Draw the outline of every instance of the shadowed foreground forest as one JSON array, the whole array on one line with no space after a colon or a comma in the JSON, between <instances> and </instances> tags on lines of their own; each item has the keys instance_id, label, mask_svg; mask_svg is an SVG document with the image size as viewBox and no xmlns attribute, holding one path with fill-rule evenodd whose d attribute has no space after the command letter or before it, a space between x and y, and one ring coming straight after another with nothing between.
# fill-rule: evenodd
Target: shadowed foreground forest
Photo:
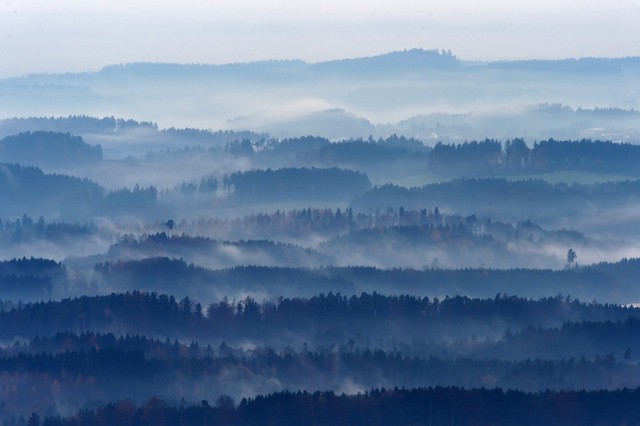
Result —
<instances>
[{"instance_id":1,"label":"shadowed foreground forest","mask_svg":"<svg viewBox=\"0 0 640 426\"><path fill-rule=\"evenodd\" d=\"M174 407L159 399L150 399L139 407L128 401L112 403L100 409L82 411L72 418L62 419L55 417L45 419L43 425L79 426L101 424L143 425L200 424L238 425L249 424L299 425L304 424L329 425L443 425L447 424L470 425L516 424L523 425L563 425L636 424L640 419L638 406L639 390L558 392L523 393L525 392L479 389L465 390L453 387L436 387L407 390L395 388L391 390L378 389L352 396L330 392L284 392L242 400L236 407L229 397L220 397L212 406L205 399L199 405Z\"/></svg>"}]
</instances>

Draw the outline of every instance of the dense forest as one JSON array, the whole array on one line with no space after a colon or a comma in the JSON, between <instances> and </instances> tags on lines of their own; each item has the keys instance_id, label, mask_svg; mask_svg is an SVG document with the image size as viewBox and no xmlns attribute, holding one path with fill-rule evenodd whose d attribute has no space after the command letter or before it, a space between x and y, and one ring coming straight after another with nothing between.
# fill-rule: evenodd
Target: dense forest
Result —
<instances>
[{"instance_id":1,"label":"dense forest","mask_svg":"<svg viewBox=\"0 0 640 426\"><path fill-rule=\"evenodd\" d=\"M568 391L528 393L517 391L478 389L466 390L456 387L430 387L412 389L380 388L356 395L337 394L333 392L283 392L241 400L236 407L232 398L221 396L211 406L207 399L196 405L173 406L166 401L158 398L149 399L139 406L127 400L114 402L98 409L87 409L70 418L45 417L43 425L89 425L107 423L131 425L192 424L208 423L224 425L263 424L372 425L454 424L467 425L519 424L523 425L552 424L634 424L640 417L637 407L638 390L620 390L610 393L599 391ZM39 422L39 416L33 416L28 420Z\"/></svg>"},{"instance_id":2,"label":"dense forest","mask_svg":"<svg viewBox=\"0 0 640 426\"><path fill-rule=\"evenodd\" d=\"M376 132L338 138L314 135L277 136L265 130L213 130L159 126L155 122L75 116L0 119L0 421L3 425L166 424L637 424L638 406L640 339L640 251L637 215L640 204L639 147L630 140L529 138L520 137L455 140ZM466 72L449 52L433 52L406 65L407 76L420 69ZM547 104L534 114L619 117L621 110L572 110ZM103 78L124 73L137 82L156 68L151 64L104 69ZM363 64L338 61L311 68L318 74ZM282 64L264 63L262 70L275 80ZM371 67L398 60L394 55L371 59ZM229 71L204 67L193 78ZM582 62L555 64L570 72Z\"/></svg>"},{"instance_id":3,"label":"dense forest","mask_svg":"<svg viewBox=\"0 0 640 426\"><path fill-rule=\"evenodd\" d=\"M2 340L9 342L0 352L2 414L38 412L54 413L78 400L88 402L107 399L144 401L150 393L167 401L167 406L177 407L181 398L193 403L203 396L244 399L247 387L259 392L278 392L293 388L304 390L327 389L349 393L374 388L400 386L406 388L444 385L468 388L504 388L528 391L632 388L640 376L635 359L640 350L638 309L607 304L585 303L560 297L533 300L499 295L491 299L474 299L460 296L437 299L367 294L349 297L332 293L307 299L294 298L259 303L249 298L237 301L224 300L204 306L187 298L180 300L162 294L134 292L8 306L0 314Z\"/></svg>"}]
</instances>

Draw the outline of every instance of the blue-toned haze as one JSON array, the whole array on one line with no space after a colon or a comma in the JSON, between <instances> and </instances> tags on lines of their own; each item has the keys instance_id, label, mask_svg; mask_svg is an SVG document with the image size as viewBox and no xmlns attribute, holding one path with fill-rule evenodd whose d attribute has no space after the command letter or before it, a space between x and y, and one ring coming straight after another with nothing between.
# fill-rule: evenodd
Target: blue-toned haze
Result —
<instances>
[{"instance_id":1,"label":"blue-toned haze","mask_svg":"<svg viewBox=\"0 0 640 426\"><path fill-rule=\"evenodd\" d=\"M0 3L0 78L30 73L96 70L112 63L141 62L219 63L298 58L311 62L338 58L364 56L417 47L432 49L449 49L462 59L473 60L582 57L586 56L613 57L640 55L640 5L634 0L534 1L483 0L475 1L345 1L327 0L291 1L287 0L195 1L105 1L79 2L67 0L48 2L33 0L5 0Z\"/></svg>"}]
</instances>

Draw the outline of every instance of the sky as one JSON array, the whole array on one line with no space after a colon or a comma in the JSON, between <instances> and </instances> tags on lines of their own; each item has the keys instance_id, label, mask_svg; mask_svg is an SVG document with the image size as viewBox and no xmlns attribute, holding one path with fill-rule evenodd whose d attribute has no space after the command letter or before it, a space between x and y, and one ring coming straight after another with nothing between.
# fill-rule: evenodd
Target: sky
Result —
<instances>
[{"instance_id":1,"label":"sky","mask_svg":"<svg viewBox=\"0 0 640 426\"><path fill-rule=\"evenodd\" d=\"M461 59L472 60L640 56L640 0L360 0L154 0L97 0L82 2L74 0L0 0L0 78L31 73L94 71L107 65L134 62L223 63L275 59L301 59L312 62L349 57L369 56L395 50L417 48L450 50Z\"/></svg>"}]
</instances>

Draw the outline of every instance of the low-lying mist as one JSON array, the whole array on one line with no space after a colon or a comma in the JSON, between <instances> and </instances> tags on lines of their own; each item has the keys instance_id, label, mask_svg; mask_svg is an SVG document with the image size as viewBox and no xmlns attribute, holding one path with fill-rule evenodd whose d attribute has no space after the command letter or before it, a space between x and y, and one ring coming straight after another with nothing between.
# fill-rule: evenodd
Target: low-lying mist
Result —
<instances>
[{"instance_id":1,"label":"low-lying mist","mask_svg":"<svg viewBox=\"0 0 640 426\"><path fill-rule=\"evenodd\" d=\"M281 401L305 400L304 413L316 404L353 403L349 397L398 408L399 388L423 388L446 399L461 394L465 404L436 406L441 423L459 423L459 408L484 398L538 398L538 407L560 397L569 411L594 391L636 387L640 379L640 286L640 229L636 224L640 209L638 58L542 61L464 62L449 52L415 50L365 58L314 64L288 60L225 65L125 64L85 74L35 75L0 81L0 117L0 141L0 421L3 425L66 424L58 415L85 424L132 423L134 414L149 424L195 424L241 418L249 406L278 411L292 422ZM598 392L598 398L628 394ZM518 394L514 390L547 393Z\"/></svg>"}]
</instances>

